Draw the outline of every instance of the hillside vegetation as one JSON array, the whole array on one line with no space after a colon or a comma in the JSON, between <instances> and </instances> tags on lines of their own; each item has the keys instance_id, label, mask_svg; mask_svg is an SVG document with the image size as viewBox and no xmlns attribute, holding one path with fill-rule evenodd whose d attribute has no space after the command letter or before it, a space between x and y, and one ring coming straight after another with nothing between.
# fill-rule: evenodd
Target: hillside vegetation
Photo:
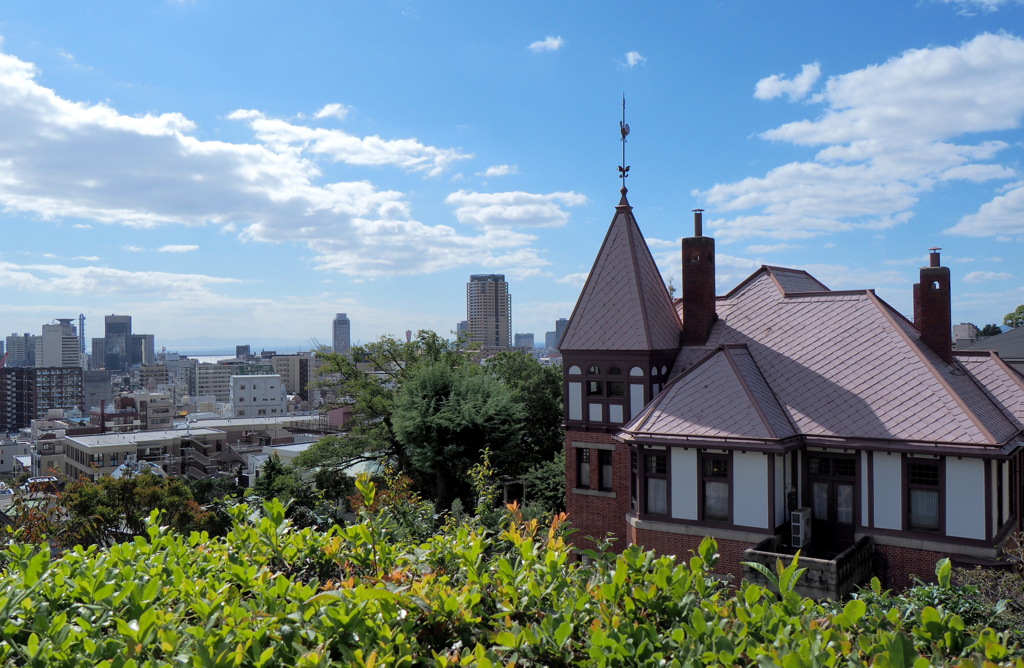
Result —
<instances>
[{"instance_id":1,"label":"hillside vegetation","mask_svg":"<svg viewBox=\"0 0 1024 668\"><path fill-rule=\"evenodd\" d=\"M418 521L415 505L383 503L374 485L360 479L363 521L325 531L293 528L280 501L267 501L260 510L243 504L231 508L231 530L222 538L195 531L188 536L161 525L156 511L143 537L107 548L74 548L55 558L46 545L17 542L15 534L0 554L0 664L21 666L362 666L541 665L558 666L701 665L714 664L806 666L875 664L879 666L970 665L1024 665L1020 653L999 633L967 623L954 612L877 592L829 611L791 591L799 570L793 564L774 573L781 595L749 583L732 590L709 575L716 556L716 543L706 539L697 553L679 562L631 547L620 554L592 552L584 562L576 562L564 538L567 527L564 514L547 524L524 520L517 510L450 523L424 540L407 529ZM940 575L940 587L948 587L948 568Z\"/></svg>"}]
</instances>

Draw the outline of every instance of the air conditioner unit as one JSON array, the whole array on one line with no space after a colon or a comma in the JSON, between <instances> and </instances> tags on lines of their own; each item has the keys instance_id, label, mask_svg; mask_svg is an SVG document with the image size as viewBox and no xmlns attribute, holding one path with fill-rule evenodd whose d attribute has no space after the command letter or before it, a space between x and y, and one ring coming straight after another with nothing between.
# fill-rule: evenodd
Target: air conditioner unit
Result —
<instances>
[{"instance_id":1,"label":"air conditioner unit","mask_svg":"<svg viewBox=\"0 0 1024 668\"><path fill-rule=\"evenodd\" d=\"M798 508L790 512L791 526L791 547L798 548L806 547L811 541L811 528L812 512L810 508Z\"/></svg>"}]
</instances>

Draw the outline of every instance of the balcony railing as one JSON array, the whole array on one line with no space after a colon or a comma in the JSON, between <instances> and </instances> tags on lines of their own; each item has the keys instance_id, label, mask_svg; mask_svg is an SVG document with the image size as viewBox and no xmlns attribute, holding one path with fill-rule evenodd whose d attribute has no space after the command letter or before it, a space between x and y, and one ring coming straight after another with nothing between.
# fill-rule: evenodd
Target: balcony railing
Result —
<instances>
[{"instance_id":1,"label":"balcony railing","mask_svg":"<svg viewBox=\"0 0 1024 668\"><path fill-rule=\"evenodd\" d=\"M817 558L800 553L799 567L807 569L799 580L796 589L797 593L818 600L827 599L841 600L870 578L873 564L873 545L870 536L865 536L831 559ZM744 551L744 561L761 563L774 573L778 559L788 566L796 552L785 547L781 536L773 536ZM768 587L768 582L758 571L744 565L744 579Z\"/></svg>"}]
</instances>

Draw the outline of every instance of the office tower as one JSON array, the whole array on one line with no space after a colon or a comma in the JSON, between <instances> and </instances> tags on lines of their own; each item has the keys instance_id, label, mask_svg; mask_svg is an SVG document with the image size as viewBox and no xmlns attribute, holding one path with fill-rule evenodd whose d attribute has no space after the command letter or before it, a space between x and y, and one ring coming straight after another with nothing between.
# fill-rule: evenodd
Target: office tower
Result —
<instances>
[{"instance_id":1,"label":"office tower","mask_svg":"<svg viewBox=\"0 0 1024 668\"><path fill-rule=\"evenodd\" d=\"M471 275L467 288L467 316L469 341L482 344L483 348L511 348L511 298L504 275L496 274Z\"/></svg>"},{"instance_id":2,"label":"office tower","mask_svg":"<svg viewBox=\"0 0 1024 668\"><path fill-rule=\"evenodd\" d=\"M28 333L22 334L13 333L6 338L6 354L8 355L5 367L35 366L36 345L35 341L37 337Z\"/></svg>"},{"instance_id":3,"label":"office tower","mask_svg":"<svg viewBox=\"0 0 1024 668\"><path fill-rule=\"evenodd\" d=\"M554 347L557 347L563 335L568 324L568 320L565 318L558 318L555 323L555 340Z\"/></svg>"},{"instance_id":4,"label":"office tower","mask_svg":"<svg viewBox=\"0 0 1024 668\"><path fill-rule=\"evenodd\" d=\"M132 334L129 339L130 347L130 366L152 365L155 360L155 337L151 334Z\"/></svg>"},{"instance_id":5,"label":"office tower","mask_svg":"<svg viewBox=\"0 0 1024 668\"><path fill-rule=\"evenodd\" d=\"M351 323L346 313L337 313L333 321L333 343L332 348L333 352L346 354L350 351L351 333Z\"/></svg>"},{"instance_id":6,"label":"office tower","mask_svg":"<svg viewBox=\"0 0 1024 668\"><path fill-rule=\"evenodd\" d=\"M55 323L42 326L42 335L36 338L36 367L81 367L80 341L75 327L72 323L72 319L62 318Z\"/></svg>"},{"instance_id":7,"label":"office tower","mask_svg":"<svg viewBox=\"0 0 1024 668\"><path fill-rule=\"evenodd\" d=\"M251 349L250 345L246 344L247 345L236 345L236 351L235 355L236 359L244 360L249 358L251 355Z\"/></svg>"},{"instance_id":8,"label":"office tower","mask_svg":"<svg viewBox=\"0 0 1024 668\"><path fill-rule=\"evenodd\" d=\"M131 364L131 339L132 329L131 316L112 315L105 316L104 359L104 365L106 369L114 371L127 371ZM98 354L95 349L92 354Z\"/></svg>"},{"instance_id":9,"label":"office tower","mask_svg":"<svg viewBox=\"0 0 1024 668\"><path fill-rule=\"evenodd\" d=\"M516 349L525 349L531 351L534 349L534 334L530 333L516 333L514 337L514 344Z\"/></svg>"}]
</instances>

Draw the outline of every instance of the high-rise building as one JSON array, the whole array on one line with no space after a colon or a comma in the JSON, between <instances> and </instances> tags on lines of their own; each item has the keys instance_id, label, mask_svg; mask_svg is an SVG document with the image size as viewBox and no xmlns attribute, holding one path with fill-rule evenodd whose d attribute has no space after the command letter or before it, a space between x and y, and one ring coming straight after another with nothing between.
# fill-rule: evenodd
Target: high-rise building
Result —
<instances>
[{"instance_id":1,"label":"high-rise building","mask_svg":"<svg viewBox=\"0 0 1024 668\"><path fill-rule=\"evenodd\" d=\"M483 348L510 348L512 343L511 332L511 298L504 275L498 274L471 275L467 288L467 316L469 341L482 344Z\"/></svg>"},{"instance_id":2,"label":"high-rise building","mask_svg":"<svg viewBox=\"0 0 1024 668\"><path fill-rule=\"evenodd\" d=\"M31 420L45 417L50 410L81 410L83 403L83 370L77 367L60 367L32 368L26 367L8 368L0 368L0 431L13 432L30 425Z\"/></svg>"},{"instance_id":3,"label":"high-rise building","mask_svg":"<svg viewBox=\"0 0 1024 668\"><path fill-rule=\"evenodd\" d=\"M333 321L332 338L333 343L332 348L333 352L346 354L350 351L351 343L351 323L346 313L337 313Z\"/></svg>"},{"instance_id":4,"label":"high-rise building","mask_svg":"<svg viewBox=\"0 0 1024 668\"><path fill-rule=\"evenodd\" d=\"M557 347L565 331L569 321L565 318L558 318L555 323L555 340L554 347Z\"/></svg>"},{"instance_id":5,"label":"high-rise building","mask_svg":"<svg viewBox=\"0 0 1024 668\"><path fill-rule=\"evenodd\" d=\"M76 327L72 324L72 319L57 319L56 323L42 326L42 335L36 338L36 367L78 367L82 365L80 349L80 343Z\"/></svg>"},{"instance_id":6,"label":"high-rise building","mask_svg":"<svg viewBox=\"0 0 1024 668\"><path fill-rule=\"evenodd\" d=\"M530 333L516 333L514 336L514 345L516 349L523 349L531 352L534 348L534 334Z\"/></svg>"},{"instance_id":7,"label":"high-rise building","mask_svg":"<svg viewBox=\"0 0 1024 668\"><path fill-rule=\"evenodd\" d=\"M127 371L131 365L131 345L132 327L131 316L112 315L105 316L104 365L106 369L114 371ZM94 355L98 352L94 350Z\"/></svg>"},{"instance_id":8,"label":"high-rise building","mask_svg":"<svg viewBox=\"0 0 1024 668\"><path fill-rule=\"evenodd\" d=\"M35 341L37 337L28 333L21 334L13 333L6 338L6 352L8 356L5 366L10 367L31 366L35 366L35 362L36 346Z\"/></svg>"}]
</instances>

